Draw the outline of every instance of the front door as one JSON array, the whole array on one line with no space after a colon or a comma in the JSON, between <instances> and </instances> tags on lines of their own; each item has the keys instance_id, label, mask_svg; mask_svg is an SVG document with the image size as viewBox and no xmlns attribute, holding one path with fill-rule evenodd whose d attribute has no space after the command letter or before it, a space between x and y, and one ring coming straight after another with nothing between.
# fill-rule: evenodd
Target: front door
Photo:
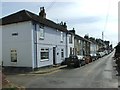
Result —
<instances>
[{"instance_id":1,"label":"front door","mask_svg":"<svg viewBox=\"0 0 120 90\"><path fill-rule=\"evenodd\" d=\"M53 65L57 64L56 63L56 47L53 47Z\"/></svg>"}]
</instances>

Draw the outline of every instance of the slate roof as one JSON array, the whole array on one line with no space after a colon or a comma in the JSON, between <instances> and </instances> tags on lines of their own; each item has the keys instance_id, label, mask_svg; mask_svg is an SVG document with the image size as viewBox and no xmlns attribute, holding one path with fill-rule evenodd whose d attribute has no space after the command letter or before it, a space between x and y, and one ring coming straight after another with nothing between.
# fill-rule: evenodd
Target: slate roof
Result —
<instances>
[{"instance_id":1,"label":"slate roof","mask_svg":"<svg viewBox=\"0 0 120 90\"><path fill-rule=\"evenodd\" d=\"M84 38L76 34L75 37L77 39L78 39L89 42L91 43L91 41Z\"/></svg>"},{"instance_id":2,"label":"slate roof","mask_svg":"<svg viewBox=\"0 0 120 90\"><path fill-rule=\"evenodd\" d=\"M16 13L10 15L2 18L1 20L0 18L0 25L5 25L15 23L27 21L34 21L47 26L53 28L58 29L58 30L66 32L67 30L67 29L60 25L55 23L55 22L52 21L48 19L42 18L42 17L35 14L26 10L21 10L23 11L20 11Z\"/></svg>"},{"instance_id":3,"label":"slate roof","mask_svg":"<svg viewBox=\"0 0 120 90\"><path fill-rule=\"evenodd\" d=\"M72 34L75 34L75 30L70 30L66 33Z\"/></svg>"}]
</instances>

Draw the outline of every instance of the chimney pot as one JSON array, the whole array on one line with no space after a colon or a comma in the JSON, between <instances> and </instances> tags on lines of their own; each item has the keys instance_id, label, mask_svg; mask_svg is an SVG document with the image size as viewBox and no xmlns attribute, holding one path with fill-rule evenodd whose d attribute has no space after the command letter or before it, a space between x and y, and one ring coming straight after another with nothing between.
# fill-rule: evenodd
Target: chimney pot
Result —
<instances>
[{"instance_id":1,"label":"chimney pot","mask_svg":"<svg viewBox=\"0 0 120 90\"><path fill-rule=\"evenodd\" d=\"M44 18L46 18L46 15L44 7L40 7L40 11L39 16L40 16Z\"/></svg>"}]
</instances>

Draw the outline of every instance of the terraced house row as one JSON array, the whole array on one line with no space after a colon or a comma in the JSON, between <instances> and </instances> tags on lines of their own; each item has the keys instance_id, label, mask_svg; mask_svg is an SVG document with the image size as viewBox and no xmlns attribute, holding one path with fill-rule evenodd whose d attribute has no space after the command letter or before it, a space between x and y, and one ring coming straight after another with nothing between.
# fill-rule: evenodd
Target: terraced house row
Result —
<instances>
[{"instance_id":1,"label":"terraced house row","mask_svg":"<svg viewBox=\"0 0 120 90\"><path fill-rule=\"evenodd\" d=\"M62 22L58 24L46 18L46 15L44 7L42 7L41 6L39 15L37 15L33 13L26 10L23 10L10 15L2 18L2 24L1 22L2 28L2 56L3 66L8 67L26 67L32 69L30 70L37 68L52 65L58 64L62 62L65 58L72 54L77 55L88 55L96 53L99 50L103 48L106 48L110 45L103 42L105 41L99 40L101 39L96 40L92 38L87 37L89 36L82 37L76 34L74 28L71 30L67 30L67 26L65 22Z\"/></svg>"}]
</instances>

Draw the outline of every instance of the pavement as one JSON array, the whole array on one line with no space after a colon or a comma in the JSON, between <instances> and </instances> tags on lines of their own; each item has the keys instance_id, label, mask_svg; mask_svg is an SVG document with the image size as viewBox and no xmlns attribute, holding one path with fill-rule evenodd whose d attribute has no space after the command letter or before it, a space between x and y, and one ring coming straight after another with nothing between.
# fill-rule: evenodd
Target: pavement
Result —
<instances>
[{"instance_id":1,"label":"pavement","mask_svg":"<svg viewBox=\"0 0 120 90\"><path fill-rule=\"evenodd\" d=\"M114 62L117 61L113 59L113 67L114 71L113 69L114 75L117 79L118 81L118 90L120 90L120 75L118 75L118 71L116 70L117 64Z\"/></svg>"},{"instance_id":2,"label":"pavement","mask_svg":"<svg viewBox=\"0 0 120 90\"><path fill-rule=\"evenodd\" d=\"M67 67L67 65L61 65L63 66L58 65L56 66L55 66L44 68L40 68L39 70L35 71L33 71L27 74L44 74L52 72L63 68Z\"/></svg>"},{"instance_id":3,"label":"pavement","mask_svg":"<svg viewBox=\"0 0 120 90\"><path fill-rule=\"evenodd\" d=\"M116 69L117 65L115 62L116 61L113 57L112 59L113 71L113 77L116 78L117 78L118 84L118 90L120 90L120 75L119 77L118 73ZM112 52L115 53L115 52L116 51Z\"/></svg>"},{"instance_id":4,"label":"pavement","mask_svg":"<svg viewBox=\"0 0 120 90\"><path fill-rule=\"evenodd\" d=\"M50 73L63 68L67 67L67 65L61 65L63 66L59 65L51 65L53 66L39 68L33 71L27 71L16 69L11 71L11 69L7 71L3 71L4 74L7 75L23 75L36 74L43 74ZM4 69L3 68L3 70L4 70Z\"/></svg>"},{"instance_id":5,"label":"pavement","mask_svg":"<svg viewBox=\"0 0 120 90\"><path fill-rule=\"evenodd\" d=\"M0 88L13 88L21 90L25 90L25 89L24 85L19 85L16 83L14 83L11 79L10 81L8 77L10 76L8 75L12 76L16 75L17 76L24 75L22 76L26 75L24 76L29 75L35 75L39 74L37 75L47 74L58 70L63 68L67 67L67 65L59 66L61 65L56 65L54 66L41 68L35 71L34 71L27 73L22 74L24 73L21 74L21 73L18 74L17 72L16 74L14 73L13 75L9 73L7 76L5 75L0 74L1 75L2 75L0 79L2 79L2 76L5 76L5 79L4 80L0 80L1 81ZM29 81L28 79L27 83ZM7 77L7 78L6 79L6 77Z\"/></svg>"}]
</instances>

